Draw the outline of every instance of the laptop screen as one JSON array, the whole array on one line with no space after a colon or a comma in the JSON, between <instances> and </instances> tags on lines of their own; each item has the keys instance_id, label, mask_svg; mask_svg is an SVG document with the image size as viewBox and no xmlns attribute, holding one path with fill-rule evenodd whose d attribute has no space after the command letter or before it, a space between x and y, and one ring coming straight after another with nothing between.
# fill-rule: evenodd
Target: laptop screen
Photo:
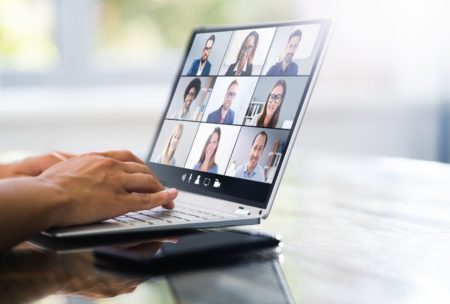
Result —
<instances>
[{"instance_id":1,"label":"laptop screen","mask_svg":"<svg viewBox=\"0 0 450 304\"><path fill-rule=\"evenodd\" d=\"M182 190L228 200L260 208L266 208L276 180L281 177L280 166L287 157L286 152L288 146L293 143L293 131L298 121L308 90L312 88L311 82L329 30L329 23L326 19L312 21L236 28L204 29L194 31L167 108L159 128L147 161L150 167L166 186L176 187Z\"/></svg>"}]
</instances>

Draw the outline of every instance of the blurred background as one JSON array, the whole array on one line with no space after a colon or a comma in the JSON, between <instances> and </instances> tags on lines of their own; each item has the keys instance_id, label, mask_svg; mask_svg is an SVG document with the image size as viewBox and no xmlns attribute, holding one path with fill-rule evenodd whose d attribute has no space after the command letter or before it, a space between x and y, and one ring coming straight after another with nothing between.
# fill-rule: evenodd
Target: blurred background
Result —
<instances>
[{"instance_id":1,"label":"blurred background","mask_svg":"<svg viewBox=\"0 0 450 304\"><path fill-rule=\"evenodd\" d=\"M0 155L2 160L56 150L76 152L127 148L143 157L147 152L161 113L165 106L192 29L200 26L245 24L331 17L334 22L334 33L295 147L297 152L322 153L333 155L369 155L403 157L446 162L450 161L450 17L450 4L444 0L340 0L278 1L198 0L0 0Z\"/></svg>"}]
</instances>

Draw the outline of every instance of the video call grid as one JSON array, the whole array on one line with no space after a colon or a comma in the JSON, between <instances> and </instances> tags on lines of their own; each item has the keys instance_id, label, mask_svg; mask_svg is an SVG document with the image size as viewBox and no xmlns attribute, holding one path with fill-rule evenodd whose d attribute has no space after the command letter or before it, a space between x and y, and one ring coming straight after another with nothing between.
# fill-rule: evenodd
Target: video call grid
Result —
<instances>
[{"instance_id":1,"label":"video call grid","mask_svg":"<svg viewBox=\"0 0 450 304\"><path fill-rule=\"evenodd\" d=\"M225 175L231 165L232 160L231 159L235 149L237 148L237 143L239 139L241 133L244 128L262 128L257 126L246 125L244 121L240 123L236 123L228 124L239 127L239 131L232 146L234 146L230 154L230 157L227 162L226 169L222 174ZM203 117L201 117L201 121L196 120L192 120L180 118L176 119L168 117L169 113L170 114L168 110L166 121L174 120L185 121L191 121L196 123L197 127L194 138L197 140L197 133L200 128L200 125L208 123L205 122ZM248 75L244 76L240 75L230 76L238 79L244 77L257 77L257 83L252 94L251 100L253 100L253 94L255 94L256 89L261 78L268 77L274 77L262 74L263 69L261 69L261 73L257 75ZM271 49L276 31L274 31L266 54L264 58L264 62L263 67L268 64L267 59L269 50ZM203 111L208 107L208 104L215 86L215 80L213 86L207 89L211 90L206 98ZM290 128L270 127L267 126L263 129L278 129L285 130L286 133L285 140L289 140L287 139L290 138ZM232 36L228 41L226 54L230 51L231 45L237 31L234 31ZM283 75L282 78L293 77L305 77L309 82L310 78L310 73L307 75ZM303 90L301 93L298 104L301 105L307 90ZM206 76L208 77L212 77L216 76L218 78L225 77L229 77L218 73L211 75ZM180 76L179 83L184 78L189 78L185 73ZM284 142L281 153L284 154L287 143L288 142ZM296 112L295 117L297 117L298 113L301 109L299 105ZM224 55L222 59L221 64L222 66L224 61L227 55ZM182 166L186 168L187 158ZM189 64L189 63L186 57L185 67ZM191 157L191 149L188 154L188 158ZM177 102L174 100L172 100L171 104ZM191 144L191 148L192 150L194 140ZM200 74L196 77L202 77ZM203 34L209 35L209 33L205 33ZM160 140L164 140L164 139L160 137ZM206 114L204 111L202 115ZM223 121L221 124L225 124ZM157 152L154 150L154 154ZM152 158L154 158L153 154Z\"/></svg>"}]
</instances>

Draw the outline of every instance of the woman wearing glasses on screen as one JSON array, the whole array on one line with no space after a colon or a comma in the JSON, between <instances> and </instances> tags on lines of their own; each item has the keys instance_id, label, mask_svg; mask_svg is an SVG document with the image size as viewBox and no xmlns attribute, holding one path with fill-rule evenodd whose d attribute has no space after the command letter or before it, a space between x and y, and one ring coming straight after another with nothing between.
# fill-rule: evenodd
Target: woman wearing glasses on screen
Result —
<instances>
[{"instance_id":1,"label":"woman wearing glasses on screen","mask_svg":"<svg viewBox=\"0 0 450 304\"><path fill-rule=\"evenodd\" d=\"M252 61L255 54L259 38L259 34L255 31L251 31L247 36L242 44L235 63L231 64L226 72L225 76L252 76Z\"/></svg>"},{"instance_id":2,"label":"woman wearing glasses on screen","mask_svg":"<svg viewBox=\"0 0 450 304\"><path fill-rule=\"evenodd\" d=\"M215 157L218 146L220 141L221 131L220 127L216 127L212 133L209 136L203 148L201 156L198 162L194 165L193 169L205 172L214 173L218 174L218 166L215 162Z\"/></svg>"},{"instance_id":3,"label":"woman wearing glasses on screen","mask_svg":"<svg viewBox=\"0 0 450 304\"><path fill-rule=\"evenodd\" d=\"M156 162L158 163L175 166L176 162L174 156L176 150L182 135L183 131L183 124L179 122L173 130L169 139L165 146L165 147L162 154L157 158Z\"/></svg>"},{"instance_id":4,"label":"woman wearing glasses on screen","mask_svg":"<svg viewBox=\"0 0 450 304\"><path fill-rule=\"evenodd\" d=\"M249 125L253 126L264 127L276 128L279 118L282 103L286 94L287 87L285 81L280 79L275 84L268 96L265 104L262 113L254 116L251 120Z\"/></svg>"}]
</instances>

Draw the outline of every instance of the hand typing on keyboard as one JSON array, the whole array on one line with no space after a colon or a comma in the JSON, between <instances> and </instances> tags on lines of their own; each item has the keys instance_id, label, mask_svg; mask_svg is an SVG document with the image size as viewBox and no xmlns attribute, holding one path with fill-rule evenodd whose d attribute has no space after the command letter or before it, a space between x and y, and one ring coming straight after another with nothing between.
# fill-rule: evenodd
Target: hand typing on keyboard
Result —
<instances>
[{"instance_id":1,"label":"hand typing on keyboard","mask_svg":"<svg viewBox=\"0 0 450 304\"><path fill-rule=\"evenodd\" d=\"M150 209L159 206L171 209L175 206L173 202L178 193L176 189L165 190L159 180L143 162L130 152L126 151L111 151L102 153L92 153L75 156L60 162L50 167L37 176L16 177L0 179L0 251L45 229L91 223L115 217L130 212Z\"/></svg>"}]
</instances>

